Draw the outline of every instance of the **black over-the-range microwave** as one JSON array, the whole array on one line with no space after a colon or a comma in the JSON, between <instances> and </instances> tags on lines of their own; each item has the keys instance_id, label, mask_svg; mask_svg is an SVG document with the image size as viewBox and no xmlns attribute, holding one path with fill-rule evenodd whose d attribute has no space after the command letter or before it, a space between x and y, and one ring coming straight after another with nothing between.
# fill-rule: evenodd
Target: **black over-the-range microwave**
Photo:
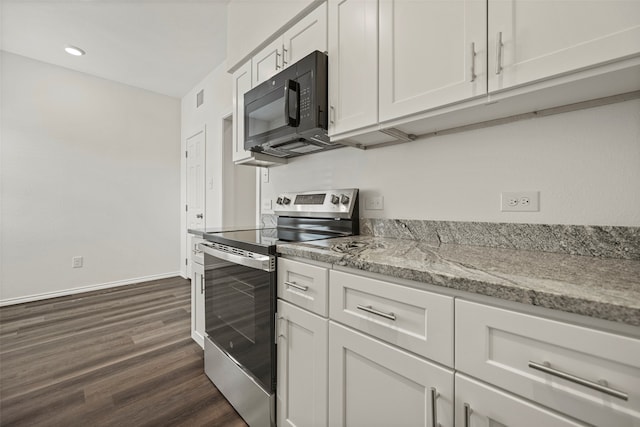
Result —
<instances>
[{"instance_id":1,"label":"black over-the-range microwave","mask_svg":"<svg viewBox=\"0 0 640 427\"><path fill-rule=\"evenodd\" d=\"M327 134L328 120L328 62L327 55L319 51L315 51L247 92L244 96L244 149L280 157L292 157L338 147L338 144L331 143Z\"/></svg>"}]
</instances>

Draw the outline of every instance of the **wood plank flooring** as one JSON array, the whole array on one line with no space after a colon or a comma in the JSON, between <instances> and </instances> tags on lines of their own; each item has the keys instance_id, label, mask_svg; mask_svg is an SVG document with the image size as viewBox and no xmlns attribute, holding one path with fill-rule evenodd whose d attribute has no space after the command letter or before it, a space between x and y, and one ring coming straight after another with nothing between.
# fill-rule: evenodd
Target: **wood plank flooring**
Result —
<instances>
[{"instance_id":1,"label":"wood plank flooring","mask_svg":"<svg viewBox=\"0 0 640 427\"><path fill-rule=\"evenodd\" d=\"M190 286L188 281L178 277L0 308L0 426L247 426L244 422L204 374L203 367L203 350L190 338Z\"/></svg>"}]
</instances>

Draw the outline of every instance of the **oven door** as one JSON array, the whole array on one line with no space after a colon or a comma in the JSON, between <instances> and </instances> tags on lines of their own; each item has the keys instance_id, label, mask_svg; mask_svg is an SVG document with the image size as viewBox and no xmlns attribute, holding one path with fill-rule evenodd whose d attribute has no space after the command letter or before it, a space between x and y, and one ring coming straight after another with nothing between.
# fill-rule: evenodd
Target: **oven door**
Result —
<instances>
[{"instance_id":1,"label":"oven door","mask_svg":"<svg viewBox=\"0 0 640 427\"><path fill-rule=\"evenodd\" d=\"M267 392L275 392L275 369L276 359L274 341L274 321L276 290L275 256L259 254L238 249L215 243L209 242L200 245L205 257L205 331L210 339Z\"/></svg>"}]
</instances>

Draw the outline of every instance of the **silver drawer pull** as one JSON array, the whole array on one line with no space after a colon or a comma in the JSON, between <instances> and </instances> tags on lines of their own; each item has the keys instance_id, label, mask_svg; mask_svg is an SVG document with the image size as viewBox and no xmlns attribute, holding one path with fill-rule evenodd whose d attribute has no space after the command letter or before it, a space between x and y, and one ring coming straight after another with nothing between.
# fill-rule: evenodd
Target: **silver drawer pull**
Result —
<instances>
[{"instance_id":1,"label":"silver drawer pull","mask_svg":"<svg viewBox=\"0 0 640 427\"><path fill-rule=\"evenodd\" d=\"M383 317L387 319L395 321L396 320L396 316L392 313L388 313L382 312L373 308L371 307L373 306L367 306L357 305L356 308L363 311Z\"/></svg>"},{"instance_id":2,"label":"silver drawer pull","mask_svg":"<svg viewBox=\"0 0 640 427\"><path fill-rule=\"evenodd\" d=\"M604 384L602 384L581 378L565 372L552 368L549 363L545 361L541 364L531 361L528 364L529 367L574 383L579 384L592 389L626 401L628 401L628 394L611 388L606 385L606 382L603 381Z\"/></svg>"},{"instance_id":3,"label":"silver drawer pull","mask_svg":"<svg viewBox=\"0 0 640 427\"><path fill-rule=\"evenodd\" d=\"M303 285L300 285L294 282L290 282L286 281L283 283L287 286L292 287L299 290L304 291L306 292L308 289L308 287Z\"/></svg>"}]
</instances>

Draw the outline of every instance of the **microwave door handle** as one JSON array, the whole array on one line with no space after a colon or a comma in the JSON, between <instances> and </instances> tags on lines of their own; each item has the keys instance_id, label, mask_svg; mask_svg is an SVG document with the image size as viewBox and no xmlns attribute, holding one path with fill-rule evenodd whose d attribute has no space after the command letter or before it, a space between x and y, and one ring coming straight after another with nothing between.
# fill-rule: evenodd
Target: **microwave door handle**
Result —
<instances>
[{"instance_id":1,"label":"microwave door handle","mask_svg":"<svg viewBox=\"0 0 640 427\"><path fill-rule=\"evenodd\" d=\"M299 96L299 84L295 81L289 79L285 81L284 92L285 100L285 104L284 108L285 112L286 125L291 127L295 127L299 126L300 119ZM292 91L294 95L293 116L291 113L291 95Z\"/></svg>"}]
</instances>

